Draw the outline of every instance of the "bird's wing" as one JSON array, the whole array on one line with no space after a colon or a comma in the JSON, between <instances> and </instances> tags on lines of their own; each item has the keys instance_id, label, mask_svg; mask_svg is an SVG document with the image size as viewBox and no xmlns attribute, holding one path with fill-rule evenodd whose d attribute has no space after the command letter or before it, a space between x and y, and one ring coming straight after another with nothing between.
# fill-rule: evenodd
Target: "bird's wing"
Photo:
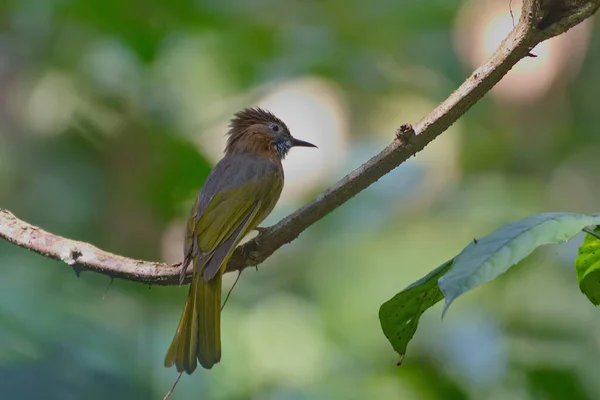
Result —
<instances>
[{"instance_id":1,"label":"bird's wing","mask_svg":"<svg viewBox=\"0 0 600 400\"><path fill-rule=\"evenodd\" d=\"M233 230L227 238L219 242L214 249L210 258L206 264L203 274L204 279L208 281L214 277L222 266L226 264L236 246L246 234L258 224L257 216L261 211L261 206L262 202L260 201L254 203L251 209L243 214L238 220L235 225L231 227L230 231Z\"/></svg>"},{"instance_id":2,"label":"bird's wing","mask_svg":"<svg viewBox=\"0 0 600 400\"><path fill-rule=\"evenodd\" d=\"M180 282L183 282L187 269L193 258L194 254L194 248L193 244L194 240L194 228L198 220L199 206L199 196L197 196L195 201L192 207L192 215L188 218L186 226L186 233L184 243L184 258L180 274Z\"/></svg>"},{"instance_id":3,"label":"bird's wing","mask_svg":"<svg viewBox=\"0 0 600 400\"><path fill-rule=\"evenodd\" d=\"M204 269L204 279L209 281L228 260L239 241L251 230L255 228L272 210L278 199L283 186L283 179L276 168L255 165L250 167L256 169L252 174L247 170L238 175L244 177L237 184L217 191L210 199L204 208L198 218L190 218L190 221L197 221L193 229L192 237L200 252L211 256Z\"/></svg>"}]
</instances>

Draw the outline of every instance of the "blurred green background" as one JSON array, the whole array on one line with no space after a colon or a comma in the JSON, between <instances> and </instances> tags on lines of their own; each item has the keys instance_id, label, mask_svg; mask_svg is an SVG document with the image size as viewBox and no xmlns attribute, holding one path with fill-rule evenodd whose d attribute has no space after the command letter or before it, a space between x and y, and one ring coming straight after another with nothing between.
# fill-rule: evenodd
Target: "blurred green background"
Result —
<instances>
[{"instance_id":1,"label":"blurred green background","mask_svg":"<svg viewBox=\"0 0 600 400\"><path fill-rule=\"evenodd\" d=\"M175 262L181 259L183 221L210 168L221 155L227 120L239 108L261 104L285 120L295 136L318 144L319 150L295 149L286 161L286 190L268 225L300 206L390 143L397 125L421 119L463 81L508 32L512 24L507 0L362 1L194 0L6 0L0 3L0 205L23 219L58 234L85 241L126 256ZM599 184L600 30L591 19L569 33L538 46L535 59L522 60L496 88L425 150L315 225L260 266L244 272L223 313L223 361L211 371L199 370L181 380L171 399L600 399L600 314L577 289L573 263L581 237L565 245L546 247L494 282L462 297L441 322L441 304L425 314L402 366L380 330L377 314L380 304L458 252L474 237L482 236L515 219L545 211L598 212ZM161 365L177 324L188 288L144 286L89 273L78 278L69 267L1 241L0 246L0 399L161 399L177 375ZM227 291L236 275L227 274L224 284ZM518 19L519 1L511 2Z\"/></svg>"}]
</instances>

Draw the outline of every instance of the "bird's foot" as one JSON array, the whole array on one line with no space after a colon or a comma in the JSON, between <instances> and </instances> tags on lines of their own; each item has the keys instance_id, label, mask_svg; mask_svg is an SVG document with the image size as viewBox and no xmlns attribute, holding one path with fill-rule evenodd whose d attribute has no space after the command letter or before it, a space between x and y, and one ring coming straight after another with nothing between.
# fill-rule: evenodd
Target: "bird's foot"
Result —
<instances>
[{"instance_id":1,"label":"bird's foot","mask_svg":"<svg viewBox=\"0 0 600 400\"><path fill-rule=\"evenodd\" d=\"M268 227L257 227L253 229L256 231L260 234L261 234L269 229Z\"/></svg>"},{"instance_id":2,"label":"bird's foot","mask_svg":"<svg viewBox=\"0 0 600 400\"><path fill-rule=\"evenodd\" d=\"M181 265L180 269L179 286L181 286L185 280L187 269L190 263L190 261L187 257L180 265Z\"/></svg>"}]
</instances>

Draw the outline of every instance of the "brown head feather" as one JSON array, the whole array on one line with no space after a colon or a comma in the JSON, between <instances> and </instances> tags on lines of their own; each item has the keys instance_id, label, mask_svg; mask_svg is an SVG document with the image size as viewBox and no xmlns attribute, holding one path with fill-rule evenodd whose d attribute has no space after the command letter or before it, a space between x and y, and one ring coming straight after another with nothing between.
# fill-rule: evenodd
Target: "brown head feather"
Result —
<instances>
[{"instance_id":1,"label":"brown head feather","mask_svg":"<svg viewBox=\"0 0 600 400\"><path fill-rule=\"evenodd\" d=\"M252 108L247 108L240 111L235 114L233 119L230 122L230 128L229 134L231 135L233 131L242 131L255 124L264 124L272 122L277 123L283 127L287 128L284 122L282 121L270 112L257 107Z\"/></svg>"},{"instance_id":2,"label":"brown head feather","mask_svg":"<svg viewBox=\"0 0 600 400\"><path fill-rule=\"evenodd\" d=\"M289 130L284 122L270 112L257 107L252 108L246 108L236 113L230 122L228 134L229 137L227 142L226 151L231 151L235 146L236 142L248 133L248 129L254 125L266 125L270 123L277 123L283 130L289 134Z\"/></svg>"}]
</instances>

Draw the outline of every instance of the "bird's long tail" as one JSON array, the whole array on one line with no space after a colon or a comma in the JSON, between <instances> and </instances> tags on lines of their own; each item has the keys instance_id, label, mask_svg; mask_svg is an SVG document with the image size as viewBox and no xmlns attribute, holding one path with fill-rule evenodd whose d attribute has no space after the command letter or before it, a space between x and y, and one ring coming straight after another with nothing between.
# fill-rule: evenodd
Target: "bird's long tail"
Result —
<instances>
[{"instance_id":1,"label":"bird's long tail","mask_svg":"<svg viewBox=\"0 0 600 400\"><path fill-rule=\"evenodd\" d=\"M197 354L198 360L203 367L209 369L221 360L221 338L220 333L222 278L223 271L219 271L216 276L208 281L204 280L201 276L197 279L200 281L198 287L202 288L197 291L198 323L198 332L199 342Z\"/></svg>"},{"instance_id":2,"label":"bird's long tail","mask_svg":"<svg viewBox=\"0 0 600 400\"><path fill-rule=\"evenodd\" d=\"M203 279L201 266L196 265L183 312L173 340L165 357L164 366L169 367L175 364L178 372L186 371L189 375L197 368L197 359L203 367L209 369L220 361L221 355L220 324L220 315L222 271L218 271L214 277L207 281Z\"/></svg>"}]
</instances>

